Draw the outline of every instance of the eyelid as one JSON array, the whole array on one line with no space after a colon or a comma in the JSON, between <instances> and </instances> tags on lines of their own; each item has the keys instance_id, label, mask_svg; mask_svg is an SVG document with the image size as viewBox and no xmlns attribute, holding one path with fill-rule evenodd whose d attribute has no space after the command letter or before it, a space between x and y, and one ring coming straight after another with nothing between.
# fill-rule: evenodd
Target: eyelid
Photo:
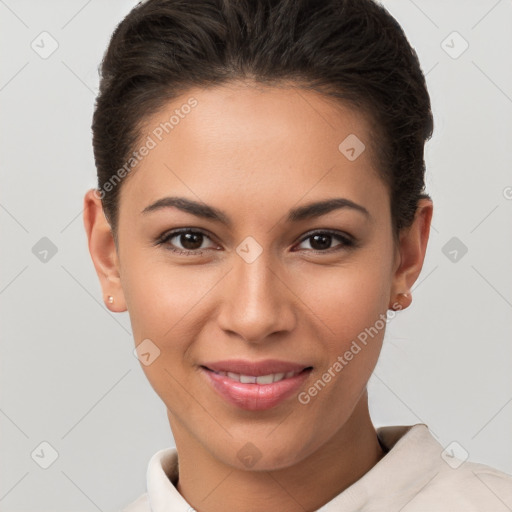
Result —
<instances>
[{"instance_id":1,"label":"eyelid","mask_svg":"<svg viewBox=\"0 0 512 512\"><path fill-rule=\"evenodd\" d=\"M348 249L358 247L358 242L355 237L345 232L329 229L318 228L308 232L304 234L296 245L300 245L302 243L315 235L320 234L325 234L337 239L341 242L342 248ZM309 249L308 252L321 253L328 253L337 251L336 247L335 247L324 250Z\"/></svg>"},{"instance_id":2,"label":"eyelid","mask_svg":"<svg viewBox=\"0 0 512 512\"><path fill-rule=\"evenodd\" d=\"M166 231L162 234L156 239L155 244L156 245L164 243L172 238L184 233L191 233L200 234L206 237L215 244L220 245L217 241L215 236L207 230L202 228L186 227L176 228ZM197 249L196 251L200 251ZM191 250L189 251L195 252Z\"/></svg>"},{"instance_id":3,"label":"eyelid","mask_svg":"<svg viewBox=\"0 0 512 512\"><path fill-rule=\"evenodd\" d=\"M320 228L316 228L305 233L300 239L299 243L309 238L314 235L319 234L327 234L338 237L347 239L352 242L355 242L355 238L351 235L345 232L332 229L324 228L325 229Z\"/></svg>"},{"instance_id":4,"label":"eyelid","mask_svg":"<svg viewBox=\"0 0 512 512\"><path fill-rule=\"evenodd\" d=\"M326 228L316 228L303 234L299 241L293 247L301 244L315 235L322 234L330 236L339 240L338 246L332 247L324 250L310 249L298 249L311 253L318 254L323 253L330 254L337 251L353 249L358 247L359 243L357 239L351 235L345 232ZM215 236L204 228L184 227L171 229L165 232L156 239L155 244L164 246L173 238L183 233L193 233L200 234L211 240L211 242L220 246ZM170 246L165 249L177 254L188 256L200 255L206 250L215 248L210 247L203 249L182 249Z\"/></svg>"}]
</instances>

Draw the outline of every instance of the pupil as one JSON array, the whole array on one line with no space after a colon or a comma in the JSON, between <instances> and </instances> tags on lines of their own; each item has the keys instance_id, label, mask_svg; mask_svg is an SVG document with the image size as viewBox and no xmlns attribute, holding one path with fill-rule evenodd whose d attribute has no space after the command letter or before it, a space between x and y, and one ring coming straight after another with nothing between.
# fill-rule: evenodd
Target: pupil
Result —
<instances>
[{"instance_id":1,"label":"pupil","mask_svg":"<svg viewBox=\"0 0 512 512\"><path fill-rule=\"evenodd\" d=\"M189 250L193 250L197 249L201 246L202 240L202 235L198 233L186 233L181 235L181 242L184 248ZM195 242L193 241L195 237Z\"/></svg>"},{"instance_id":2,"label":"pupil","mask_svg":"<svg viewBox=\"0 0 512 512\"><path fill-rule=\"evenodd\" d=\"M312 237L311 245L315 250L330 248L331 240L331 236L329 235L323 235L317 234ZM320 238L321 242L315 247L315 244Z\"/></svg>"}]
</instances>

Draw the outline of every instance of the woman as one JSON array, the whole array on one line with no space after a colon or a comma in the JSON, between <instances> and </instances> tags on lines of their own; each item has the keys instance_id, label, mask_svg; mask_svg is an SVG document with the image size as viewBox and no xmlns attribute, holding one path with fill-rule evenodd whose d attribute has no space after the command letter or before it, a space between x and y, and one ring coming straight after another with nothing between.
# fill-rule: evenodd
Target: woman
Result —
<instances>
[{"instance_id":1,"label":"woman","mask_svg":"<svg viewBox=\"0 0 512 512\"><path fill-rule=\"evenodd\" d=\"M102 64L100 89L92 126L99 187L86 192L84 218L91 255L110 311L129 311L138 358L150 383L165 405L176 446L155 453L148 465L148 491L125 511L352 511L361 510L448 511L505 510L512 505L512 477L486 465L461 461L435 441L426 424L374 428L369 413L366 386L379 357L387 322L412 303L410 290L422 270L433 210L432 200L424 190L424 145L434 130L429 97L418 60L400 27L384 8L369 0L149 0L136 6L115 30Z\"/></svg>"}]
</instances>

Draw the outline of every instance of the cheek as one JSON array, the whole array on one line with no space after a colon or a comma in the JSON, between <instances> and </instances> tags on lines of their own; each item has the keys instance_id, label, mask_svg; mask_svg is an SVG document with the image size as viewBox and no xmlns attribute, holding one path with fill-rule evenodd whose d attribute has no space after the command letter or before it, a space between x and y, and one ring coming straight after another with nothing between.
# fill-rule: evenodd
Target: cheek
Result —
<instances>
[{"instance_id":1,"label":"cheek","mask_svg":"<svg viewBox=\"0 0 512 512\"><path fill-rule=\"evenodd\" d=\"M188 314L193 314L194 306L201 302L215 283L215 275L211 272L202 271L195 267L179 266L165 261L165 255L156 257L142 253L139 257L133 257L127 264L128 273L123 277L123 286L136 342L140 339L153 337L160 340L175 338L174 331L182 329Z\"/></svg>"},{"instance_id":2,"label":"cheek","mask_svg":"<svg viewBox=\"0 0 512 512\"><path fill-rule=\"evenodd\" d=\"M149 365L140 364L154 390L162 397L171 388L178 392L182 384L186 387L191 375L186 372L186 362L190 348L198 337L211 312L208 308L208 292L212 290L221 276L211 268L209 272L193 266L177 266L161 260L142 255L138 257L132 257L127 267L130 271L123 277L123 288L127 302L135 344L137 345L148 339L156 345L157 358Z\"/></svg>"},{"instance_id":3,"label":"cheek","mask_svg":"<svg viewBox=\"0 0 512 512\"><path fill-rule=\"evenodd\" d=\"M198 272L184 270L147 257L145 261L141 255L140 259L133 258L128 266L130 272L124 277L123 288L127 297L127 302L135 344L152 342L149 346L159 355L147 366L141 358L141 367L154 390L166 404L172 404L172 408L188 407L187 394L182 390L188 388L188 380L191 376L184 370L184 361L190 345L197 336L201 322L197 321L197 313L200 309L201 302L210 287L203 276Z\"/></svg>"},{"instance_id":4,"label":"cheek","mask_svg":"<svg viewBox=\"0 0 512 512\"><path fill-rule=\"evenodd\" d=\"M316 267L316 270L309 272L306 279L302 278L299 295L303 301L320 320L326 334L331 341L332 348L342 349L341 344L349 343L363 331L376 323L380 317L387 310L389 290L391 279L388 262L382 258L375 260L370 257L358 257L345 264L334 267Z\"/></svg>"}]
</instances>

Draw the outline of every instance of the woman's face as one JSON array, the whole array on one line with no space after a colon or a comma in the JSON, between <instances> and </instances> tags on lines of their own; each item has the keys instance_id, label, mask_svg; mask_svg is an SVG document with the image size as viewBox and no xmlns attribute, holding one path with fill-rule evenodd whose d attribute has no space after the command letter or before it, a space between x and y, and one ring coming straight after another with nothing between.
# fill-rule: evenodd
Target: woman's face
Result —
<instances>
[{"instance_id":1,"label":"woman's face","mask_svg":"<svg viewBox=\"0 0 512 512\"><path fill-rule=\"evenodd\" d=\"M176 441L195 442L218 460L242 469L250 458L259 459L257 469L283 468L300 461L327 443L346 424L360 402L381 350L386 313L395 293L394 273L398 255L393 244L388 190L376 174L370 149L371 135L367 121L355 111L337 106L317 93L294 89L258 88L232 84L224 87L191 90L151 118L140 140L149 148L121 189L119 209L119 269L122 292L115 297L117 305L124 300L129 312L136 346L141 344L141 366L154 389L165 404ZM167 197L183 199L182 205L150 208ZM312 206L337 199L338 206ZM177 228L194 233L172 234Z\"/></svg>"}]
</instances>

